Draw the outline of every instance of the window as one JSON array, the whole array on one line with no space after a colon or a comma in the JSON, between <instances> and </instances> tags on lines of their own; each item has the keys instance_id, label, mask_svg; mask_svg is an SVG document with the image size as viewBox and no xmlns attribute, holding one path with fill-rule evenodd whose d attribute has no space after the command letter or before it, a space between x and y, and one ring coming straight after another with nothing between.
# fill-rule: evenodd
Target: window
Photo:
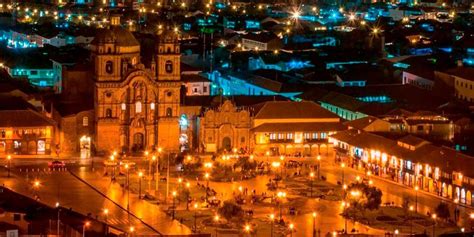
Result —
<instances>
[{"instance_id":1,"label":"window","mask_svg":"<svg viewBox=\"0 0 474 237\"><path fill-rule=\"evenodd\" d=\"M112 116L112 110L110 109L106 109L106 118L111 118Z\"/></svg>"},{"instance_id":2,"label":"window","mask_svg":"<svg viewBox=\"0 0 474 237\"><path fill-rule=\"evenodd\" d=\"M321 133L321 139L326 139L327 137L327 133L323 133L325 132Z\"/></svg>"},{"instance_id":3,"label":"window","mask_svg":"<svg viewBox=\"0 0 474 237\"><path fill-rule=\"evenodd\" d=\"M293 139L293 133L287 133L287 139L289 140Z\"/></svg>"},{"instance_id":4,"label":"window","mask_svg":"<svg viewBox=\"0 0 474 237\"><path fill-rule=\"evenodd\" d=\"M150 109L153 110L155 110L155 104L153 101L150 105Z\"/></svg>"},{"instance_id":5,"label":"window","mask_svg":"<svg viewBox=\"0 0 474 237\"><path fill-rule=\"evenodd\" d=\"M83 121L82 122L84 127L87 127L89 123L88 122L88 118L86 115L84 118L83 116Z\"/></svg>"},{"instance_id":6,"label":"window","mask_svg":"<svg viewBox=\"0 0 474 237\"><path fill-rule=\"evenodd\" d=\"M282 133L278 133L278 139L280 140L284 139L284 134Z\"/></svg>"},{"instance_id":7,"label":"window","mask_svg":"<svg viewBox=\"0 0 474 237\"><path fill-rule=\"evenodd\" d=\"M38 73L38 71L37 70L33 70L29 73L32 75L37 75Z\"/></svg>"},{"instance_id":8,"label":"window","mask_svg":"<svg viewBox=\"0 0 474 237\"><path fill-rule=\"evenodd\" d=\"M171 108L167 108L166 111L166 117L172 117L172 109Z\"/></svg>"},{"instance_id":9,"label":"window","mask_svg":"<svg viewBox=\"0 0 474 237\"><path fill-rule=\"evenodd\" d=\"M303 134L304 138L305 139L310 139L311 138L310 133L305 133Z\"/></svg>"},{"instance_id":10,"label":"window","mask_svg":"<svg viewBox=\"0 0 474 237\"><path fill-rule=\"evenodd\" d=\"M168 60L167 62L166 60L165 67L165 71L168 73L172 73L173 71L173 65L172 61Z\"/></svg>"},{"instance_id":11,"label":"window","mask_svg":"<svg viewBox=\"0 0 474 237\"><path fill-rule=\"evenodd\" d=\"M318 133L313 133L312 135L312 139L318 139Z\"/></svg>"},{"instance_id":12,"label":"window","mask_svg":"<svg viewBox=\"0 0 474 237\"><path fill-rule=\"evenodd\" d=\"M207 86L205 86L203 87L203 93L207 93ZM471 88L471 89L473 89ZM472 86L471 86L472 87Z\"/></svg>"},{"instance_id":13,"label":"window","mask_svg":"<svg viewBox=\"0 0 474 237\"><path fill-rule=\"evenodd\" d=\"M107 61L105 67L105 69L108 74L112 74L113 72L113 62L111 61Z\"/></svg>"},{"instance_id":14,"label":"window","mask_svg":"<svg viewBox=\"0 0 474 237\"><path fill-rule=\"evenodd\" d=\"M275 140L276 138L276 134L274 133L270 133L269 139L271 140Z\"/></svg>"},{"instance_id":15,"label":"window","mask_svg":"<svg viewBox=\"0 0 474 237\"><path fill-rule=\"evenodd\" d=\"M124 103L121 104L121 109L124 110L126 110L126 104Z\"/></svg>"},{"instance_id":16,"label":"window","mask_svg":"<svg viewBox=\"0 0 474 237\"><path fill-rule=\"evenodd\" d=\"M6 137L6 133L5 130L2 130L1 133L1 138L5 138Z\"/></svg>"},{"instance_id":17,"label":"window","mask_svg":"<svg viewBox=\"0 0 474 237\"><path fill-rule=\"evenodd\" d=\"M245 143L245 137L241 137L241 143Z\"/></svg>"},{"instance_id":18,"label":"window","mask_svg":"<svg viewBox=\"0 0 474 237\"><path fill-rule=\"evenodd\" d=\"M140 101L137 101L135 104L135 112L137 113L141 113L142 111L142 105Z\"/></svg>"}]
</instances>

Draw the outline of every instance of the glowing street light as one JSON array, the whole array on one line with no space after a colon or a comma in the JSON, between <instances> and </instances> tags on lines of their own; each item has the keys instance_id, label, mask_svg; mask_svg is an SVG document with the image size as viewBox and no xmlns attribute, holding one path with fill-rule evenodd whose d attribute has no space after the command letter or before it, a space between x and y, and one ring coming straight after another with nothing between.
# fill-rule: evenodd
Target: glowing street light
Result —
<instances>
[{"instance_id":1,"label":"glowing street light","mask_svg":"<svg viewBox=\"0 0 474 237\"><path fill-rule=\"evenodd\" d=\"M8 177L10 177L11 167L11 158L12 160L11 155L9 155L7 156L8 166Z\"/></svg>"},{"instance_id":2,"label":"glowing street light","mask_svg":"<svg viewBox=\"0 0 474 237\"><path fill-rule=\"evenodd\" d=\"M417 186L414 187L415 193L415 212L417 213L418 194L419 187Z\"/></svg>"},{"instance_id":3,"label":"glowing street light","mask_svg":"<svg viewBox=\"0 0 474 237\"><path fill-rule=\"evenodd\" d=\"M312 213L313 225L313 229L312 234L313 232L312 236L315 237L316 235L315 221L316 219L317 213L315 212Z\"/></svg>"},{"instance_id":4,"label":"glowing street light","mask_svg":"<svg viewBox=\"0 0 474 237\"><path fill-rule=\"evenodd\" d=\"M85 237L85 232L86 228L88 228L89 227L91 223L88 221L86 221L83 226L82 235L84 237Z\"/></svg>"},{"instance_id":5,"label":"glowing street light","mask_svg":"<svg viewBox=\"0 0 474 237\"><path fill-rule=\"evenodd\" d=\"M294 224L292 223L291 222L289 226L290 232L290 236L292 237L293 232L294 228Z\"/></svg>"},{"instance_id":6,"label":"glowing street light","mask_svg":"<svg viewBox=\"0 0 474 237\"><path fill-rule=\"evenodd\" d=\"M269 216L271 223L271 237L273 237L273 230L275 215L273 213L269 215Z\"/></svg>"}]
</instances>

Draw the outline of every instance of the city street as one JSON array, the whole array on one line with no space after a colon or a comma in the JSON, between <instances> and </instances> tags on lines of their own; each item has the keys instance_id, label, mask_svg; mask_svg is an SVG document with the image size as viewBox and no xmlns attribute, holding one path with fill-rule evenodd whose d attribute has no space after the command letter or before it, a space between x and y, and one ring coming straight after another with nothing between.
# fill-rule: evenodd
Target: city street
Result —
<instances>
[{"instance_id":1,"label":"city street","mask_svg":"<svg viewBox=\"0 0 474 237\"><path fill-rule=\"evenodd\" d=\"M69 171L48 171L45 161L15 160L15 177L3 179L5 185L21 193L32 196L38 195L43 203L53 206L57 202L66 207L102 220L118 228L126 230L133 226L136 233L147 234L156 234L156 230L161 233L166 234L176 233L187 234L191 233L190 229L177 221L172 221L170 217L163 212L164 207L139 199L135 189L130 194L130 218L126 210L128 201L126 189L120 186L119 182L111 182L110 176L104 176L106 171L101 159L96 158L92 170L90 162L80 162L68 164ZM296 236L310 236L313 228L313 212L317 213L315 220L315 228L324 234L344 229L345 221L340 214L342 209L338 202L313 198L309 198L301 205L305 208L298 209L298 215L289 215L287 209L283 211L283 215L287 222L294 224ZM400 206L407 197L410 201L410 205L414 205L415 196L418 195L418 212L422 214L432 211L442 201L438 198L420 191L416 194L415 190L375 177L371 176L374 185L383 191L382 203L393 203ZM271 193L267 189L267 182L271 176L261 175L249 180L230 182L210 182L209 186L217 192L217 197L223 200L231 199L234 193L239 192L239 187L255 190L257 194L264 192ZM321 175L326 177L328 182L335 184L342 181L342 169L339 164L335 164L333 158L330 153L329 156L322 156L322 165ZM277 214L279 209L269 206L255 206L243 205L244 209L252 209L260 221L267 219L270 214ZM375 234L382 234L389 230L377 230L358 223L354 224L348 220L348 231L355 229L362 233ZM363 177L363 173L347 167L344 170L344 183L353 182L357 176ZM460 207L461 213L461 223L465 223L471 209ZM315 164L313 158L293 158L298 161ZM135 159L139 168L147 169L148 163ZM31 185L34 180L38 180L42 183L38 190L34 190ZM131 183L136 185L137 174L131 174ZM145 193L147 186L146 180L142 184L142 192ZM196 180L189 179L191 186L196 186ZM177 178L173 177L170 183L177 183ZM185 209L184 204L180 204L177 209ZM164 187L166 182L161 182L161 191ZM454 209L455 205L450 202L450 208ZM269 229L264 229L259 232L264 233ZM109 210L106 215L103 210ZM171 177L176 175L172 172ZM161 196L165 195L164 190Z\"/></svg>"}]
</instances>

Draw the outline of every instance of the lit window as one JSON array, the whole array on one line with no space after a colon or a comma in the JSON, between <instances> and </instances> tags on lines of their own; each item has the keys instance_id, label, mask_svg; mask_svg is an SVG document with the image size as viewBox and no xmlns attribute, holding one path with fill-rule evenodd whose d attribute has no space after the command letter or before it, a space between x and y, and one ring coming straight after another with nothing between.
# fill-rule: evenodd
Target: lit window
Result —
<instances>
[{"instance_id":1,"label":"lit window","mask_svg":"<svg viewBox=\"0 0 474 237\"><path fill-rule=\"evenodd\" d=\"M84 127L88 126L88 118L86 115L84 118L83 116L83 120L82 123L83 121L83 125Z\"/></svg>"},{"instance_id":2,"label":"lit window","mask_svg":"<svg viewBox=\"0 0 474 237\"><path fill-rule=\"evenodd\" d=\"M112 110L110 109L106 109L106 116L107 118L111 118L112 116Z\"/></svg>"},{"instance_id":3,"label":"lit window","mask_svg":"<svg viewBox=\"0 0 474 237\"><path fill-rule=\"evenodd\" d=\"M155 110L155 103L152 102L150 105L150 109L153 110Z\"/></svg>"},{"instance_id":4,"label":"lit window","mask_svg":"<svg viewBox=\"0 0 474 237\"><path fill-rule=\"evenodd\" d=\"M121 104L121 109L124 110L126 110L126 104L124 103Z\"/></svg>"},{"instance_id":5,"label":"lit window","mask_svg":"<svg viewBox=\"0 0 474 237\"><path fill-rule=\"evenodd\" d=\"M135 104L135 109L136 113L141 113L142 111L142 105L140 101L137 101Z\"/></svg>"},{"instance_id":6,"label":"lit window","mask_svg":"<svg viewBox=\"0 0 474 237\"><path fill-rule=\"evenodd\" d=\"M172 117L172 109L171 108L167 108L166 111L166 117Z\"/></svg>"}]
</instances>

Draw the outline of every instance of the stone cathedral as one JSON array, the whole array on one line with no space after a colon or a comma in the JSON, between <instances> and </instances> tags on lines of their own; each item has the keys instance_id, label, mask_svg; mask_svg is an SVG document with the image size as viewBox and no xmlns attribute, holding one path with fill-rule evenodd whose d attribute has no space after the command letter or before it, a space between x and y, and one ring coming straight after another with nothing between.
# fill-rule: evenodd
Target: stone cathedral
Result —
<instances>
[{"instance_id":1,"label":"stone cathedral","mask_svg":"<svg viewBox=\"0 0 474 237\"><path fill-rule=\"evenodd\" d=\"M110 27L99 32L92 42L91 47L94 66L94 93L96 124L96 148L97 152L124 151L130 151L151 150L160 147L168 151L177 151L179 147L179 124L178 117L180 102L180 50L177 33L165 30L158 35L151 65L147 69L140 61L140 44L129 31L121 27L119 17L112 17Z\"/></svg>"}]
</instances>

